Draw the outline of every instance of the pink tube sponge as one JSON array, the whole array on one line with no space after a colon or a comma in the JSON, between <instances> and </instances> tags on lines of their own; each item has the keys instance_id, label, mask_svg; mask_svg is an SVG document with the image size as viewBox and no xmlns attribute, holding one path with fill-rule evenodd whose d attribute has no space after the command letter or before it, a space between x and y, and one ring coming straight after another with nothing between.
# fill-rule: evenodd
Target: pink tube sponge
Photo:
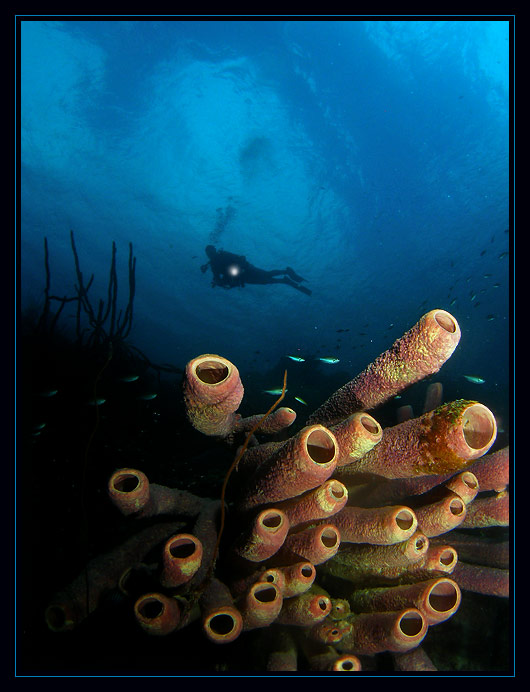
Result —
<instances>
[{"instance_id":1,"label":"pink tube sponge","mask_svg":"<svg viewBox=\"0 0 530 692\"><path fill-rule=\"evenodd\" d=\"M312 490L304 494L276 505L276 509L281 509L286 515L292 528L304 523L326 518L332 516L344 508L348 499L348 493L346 487L341 483L335 479L327 479L323 484Z\"/></svg>"},{"instance_id":2,"label":"pink tube sponge","mask_svg":"<svg viewBox=\"0 0 530 692\"><path fill-rule=\"evenodd\" d=\"M364 412L356 412L340 423L331 427L331 429L337 440L339 447L339 458L337 464L338 467L346 465L361 457L368 451L378 444L382 438L383 432L378 422L371 416Z\"/></svg>"},{"instance_id":3,"label":"pink tube sponge","mask_svg":"<svg viewBox=\"0 0 530 692\"><path fill-rule=\"evenodd\" d=\"M373 581L374 577L381 576L390 579L397 578L407 571L411 566L424 560L429 548L429 540L422 534L417 532L408 539L391 545L381 545L352 543L342 545L338 553L321 567L322 573L327 574L355 583Z\"/></svg>"},{"instance_id":4,"label":"pink tube sponge","mask_svg":"<svg viewBox=\"0 0 530 692\"><path fill-rule=\"evenodd\" d=\"M274 434L292 425L296 418L296 412L292 409L288 407L281 407L269 415L260 426L259 432L265 434ZM259 420L263 419L265 414L259 414L243 418L236 416L235 427L235 432L247 432L251 430Z\"/></svg>"},{"instance_id":5,"label":"pink tube sponge","mask_svg":"<svg viewBox=\"0 0 530 692\"><path fill-rule=\"evenodd\" d=\"M428 624L420 611L415 608L406 608L398 612L386 612L362 613L351 618L352 626L350 633L334 646L340 651L353 652L358 655L370 655L384 651L398 652L407 651L418 646L424 638L428 629Z\"/></svg>"},{"instance_id":6,"label":"pink tube sponge","mask_svg":"<svg viewBox=\"0 0 530 692\"><path fill-rule=\"evenodd\" d=\"M140 625L148 634L162 636L169 634L177 628L181 619L180 607L177 601L173 598L160 593L149 593L140 597L136 602L134 606L134 614L137 621Z\"/></svg>"},{"instance_id":7,"label":"pink tube sponge","mask_svg":"<svg viewBox=\"0 0 530 692\"><path fill-rule=\"evenodd\" d=\"M338 478L344 481L343 475L350 475L360 472L369 472L389 478L407 478L415 476L454 473L464 469L474 460L485 454L496 440L497 428L495 418L488 408L476 401L458 400L440 407L417 418L409 420L384 430L382 441L361 458L344 467L336 474Z\"/></svg>"},{"instance_id":8,"label":"pink tube sponge","mask_svg":"<svg viewBox=\"0 0 530 692\"><path fill-rule=\"evenodd\" d=\"M508 486L510 481L509 474L510 471L509 466L510 459L509 446L489 454L474 463L469 469L477 478L481 492L492 490L499 492L503 490Z\"/></svg>"},{"instance_id":9,"label":"pink tube sponge","mask_svg":"<svg viewBox=\"0 0 530 692\"><path fill-rule=\"evenodd\" d=\"M187 416L193 427L204 434L210 436L226 437L232 433L236 422L236 412L242 400L244 391L237 368L229 361L221 356L210 354L205 354L190 360L186 366L183 387L183 393Z\"/></svg>"},{"instance_id":10,"label":"pink tube sponge","mask_svg":"<svg viewBox=\"0 0 530 692\"><path fill-rule=\"evenodd\" d=\"M281 549L275 557L275 561L279 564L302 560L306 560L315 565L324 563L336 554L340 545L340 534L336 527L329 524L321 524L323 525L313 527L294 533L288 535Z\"/></svg>"},{"instance_id":11,"label":"pink tube sponge","mask_svg":"<svg viewBox=\"0 0 530 692\"><path fill-rule=\"evenodd\" d=\"M285 600L281 611L278 618L278 623L304 627L313 625L325 619L329 614L332 608L331 599L326 595L313 587L305 593Z\"/></svg>"},{"instance_id":12,"label":"pink tube sponge","mask_svg":"<svg viewBox=\"0 0 530 692\"><path fill-rule=\"evenodd\" d=\"M309 418L308 423L335 424L356 411L369 410L383 403L417 381L437 372L452 354L459 342L461 334L457 321L451 314L443 310L435 309L426 314L407 332L354 379L339 389Z\"/></svg>"},{"instance_id":13,"label":"pink tube sponge","mask_svg":"<svg viewBox=\"0 0 530 692\"><path fill-rule=\"evenodd\" d=\"M320 485L331 476L336 466L338 455L338 446L334 435L322 425L304 427L298 434L288 440L270 457L263 461L249 481L247 490L241 505L241 509L248 509L264 504L286 500L299 495Z\"/></svg>"},{"instance_id":14,"label":"pink tube sponge","mask_svg":"<svg viewBox=\"0 0 530 692\"><path fill-rule=\"evenodd\" d=\"M353 590L349 597L349 601L354 612L380 612L397 611L406 607L417 608L430 626L447 620L458 610L461 600L461 593L457 583L446 577L441 577L435 579L404 585Z\"/></svg>"},{"instance_id":15,"label":"pink tube sponge","mask_svg":"<svg viewBox=\"0 0 530 692\"><path fill-rule=\"evenodd\" d=\"M375 545L389 545L406 541L415 533L418 523L414 512L406 506L390 506L379 508L362 508L351 506L347 506L326 521L338 528L343 542L360 543L367 543Z\"/></svg>"},{"instance_id":16,"label":"pink tube sponge","mask_svg":"<svg viewBox=\"0 0 530 692\"><path fill-rule=\"evenodd\" d=\"M487 595L509 598L510 576L510 570L478 565L474 565L460 562L456 566L454 572L454 577L461 589Z\"/></svg>"},{"instance_id":17,"label":"pink tube sponge","mask_svg":"<svg viewBox=\"0 0 530 692\"><path fill-rule=\"evenodd\" d=\"M182 491L176 488L172 489L155 483L150 483L146 475L141 471L130 468L122 468L114 472L108 482L108 494L113 504L125 515L133 514L138 518L143 518L166 514L178 514L184 516L197 516L209 502L186 491Z\"/></svg>"},{"instance_id":18,"label":"pink tube sponge","mask_svg":"<svg viewBox=\"0 0 530 692\"><path fill-rule=\"evenodd\" d=\"M461 525L461 528L484 528L492 526L509 526L510 517L509 493L507 490L500 493L490 496L483 497L479 496L470 506L467 514Z\"/></svg>"},{"instance_id":19,"label":"pink tube sponge","mask_svg":"<svg viewBox=\"0 0 530 692\"><path fill-rule=\"evenodd\" d=\"M247 593L237 602L243 618L243 629L248 630L266 627L276 620L282 608L283 598L281 591L274 583L264 582L257 582L251 586Z\"/></svg>"},{"instance_id":20,"label":"pink tube sponge","mask_svg":"<svg viewBox=\"0 0 530 692\"><path fill-rule=\"evenodd\" d=\"M203 630L209 640L217 644L230 643L239 637L243 626L243 618L238 609L234 606L232 596L225 584L214 577L210 581L201 596L199 603L201 611L202 625Z\"/></svg>"},{"instance_id":21,"label":"pink tube sponge","mask_svg":"<svg viewBox=\"0 0 530 692\"><path fill-rule=\"evenodd\" d=\"M201 565L203 553L202 545L199 539L191 534L181 533L172 537L166 542L163 552L163 568L160 578L160 582L163 586L171 588L179 586L189 581L195 574Z\"/></svg>"},{"instance_id":22,"label":"pink tube sponge","mask_svg":"<svg viewBox=\"0 0 530 692\"><path fill-rule=\"evenodd\" d=\"M241 557L252 562L261 562L272 556L281 548L290 527L289 521L285 513L275 508L264 509L256 516L251 524L240 536L234 548L235 553Z\"/></svg>"},{"instance_id":23,"label":"pink tube sponge","mask_svg":"<svg viewBox=\"0 0 530 692\"><path fill-rule=\"evenodd\" d=\"M446 496L440 500L415 509L415 513L418 521L418 528L422 533L428 537L435 537L452 530L462 524L466 516L466 506L463 500L459 496L449 491Z\"/></svg>"}]
</instances>

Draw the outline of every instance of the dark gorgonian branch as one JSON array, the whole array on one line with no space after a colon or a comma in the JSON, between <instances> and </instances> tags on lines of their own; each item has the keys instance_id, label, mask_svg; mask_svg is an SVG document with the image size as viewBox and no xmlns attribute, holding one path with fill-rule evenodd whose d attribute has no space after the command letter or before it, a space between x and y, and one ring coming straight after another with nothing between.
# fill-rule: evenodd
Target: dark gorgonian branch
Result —
<instances>
[{"instance_id":1,"label":"dark gorgonian branch","mask_svg":"<svg viewBox=\"0 0 530 692\"><path fill-rule=\"evenodd\" d=\"M102 344L123 342L128 336L132 327L135 290L135 277L136 259L133 255L133 245L129 242L128 274L129 296L125 309L118 309L118 280L116 268L117 243L113 242L106 301L100 298L95 309L89 297L89 290L94 280L94 273L86 283L81 268L73 231L69 231L76 275L75 291L76 295L70 297L50 295L51 274L49 263L48 239L44 238L44 257L46 280L44 292L45 296L44 306L38 322L37 329L52 332L66 303L77 301L76 320L76 330L77 340L81 345L84 341L89 346L96 346ZM52 316L51 301L56 301L60 303L58 310ZM82 327L83 315L88 321L88 327Z\"/></svg>"}]
</instances>

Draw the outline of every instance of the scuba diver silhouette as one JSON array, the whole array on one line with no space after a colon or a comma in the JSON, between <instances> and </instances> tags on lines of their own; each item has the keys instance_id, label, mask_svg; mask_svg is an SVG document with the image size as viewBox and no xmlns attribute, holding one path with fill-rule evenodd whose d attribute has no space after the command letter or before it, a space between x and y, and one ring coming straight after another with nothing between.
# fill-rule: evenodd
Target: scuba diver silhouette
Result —
<instances>
[{"instance_id":1,"label":"scuba diver silhouette","mask_svg":"<svg viewBox=\"0 0 530 692\"><path fill-rule=\"evenodd\" d=\"M200 267L204 274L210 266L213 277L211 287L219 286L225 288L243 287L247 284L286 284L308 295L313 293L300 283L306 280L301 277L290 267L280 270L264 270L256 267L248 262L244 256L240 256L223 250L216 250L213 245L209 245L204 249L210 261Z\"/></svg>"}]
</instances>

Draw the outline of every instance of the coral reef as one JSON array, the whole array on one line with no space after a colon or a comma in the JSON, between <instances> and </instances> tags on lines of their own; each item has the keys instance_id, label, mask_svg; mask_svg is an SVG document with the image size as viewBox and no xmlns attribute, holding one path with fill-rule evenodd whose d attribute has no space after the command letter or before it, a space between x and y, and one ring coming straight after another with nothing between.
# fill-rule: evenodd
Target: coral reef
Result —
<instances>
[{"instance_id":1,"label":"coral reef","mask_svg":"<svg viewBox=\"0 0 530 692\"><path fill-rule=\"evenodd\" d=\"M480 402L461 400L441 405L441 388L432 387L420 418L405 416L399 425L384 428L367 412L418 380L438 371L459 343L460 330L454 317L442 310L433 310L364 371L312 414L304 427L283 441L264 442L255 437L287 430L296 417L292 409L272 407L266 415L243 418L237 413L244 391L237 368L221 355L205 354L188 362L182 387L187 418L197 431L239 449L229 470L228 497L210 499L150 482L142 470L119 467L108 481L108 497L130 527L147 519L158 522L100 558L94 558L72 584L55 594L46 612L46 623L54 633L71 629L93 613L106 591L118 590L139 627L154 639L177 636L189 627L200 627L205 640L222 647L252 636L254 657L240 662L238 670L277 673L296 671L355 672L377 670L377 655L391 655L395 671L432 671L438 670L422 647L432 628L439 628L457 613L468 592L497 597L509 596L508 543L483 531L509 524L508 449L488 453L496 441L497 429L494 414Z\"/></svg>"}]
</instances>

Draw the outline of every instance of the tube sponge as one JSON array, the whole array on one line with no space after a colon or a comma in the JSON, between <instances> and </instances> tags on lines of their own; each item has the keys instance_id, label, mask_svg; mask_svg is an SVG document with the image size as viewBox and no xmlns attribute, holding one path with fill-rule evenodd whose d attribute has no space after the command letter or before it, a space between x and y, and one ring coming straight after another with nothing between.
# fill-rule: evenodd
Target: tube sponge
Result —
<instances>
[{"instance_id":1,"label":"tube sponge","mask_svg":"<svg viewBox=\"0 0 530 692\"><path fill-rule=\"evenodd\" d=\"M238 370L231 362L221 356L210 354L204 354L189 361L186 367L183 388L184 401L188 418L193 427L204 434L210 436L226 437L233 432L236 422L236 412L241 402L244 392Z\"/></svg>"},{"instance_id":2,"label":"tube sponge","mask_svg":"<svg viewBox=\"0 0 530 692\"><path fill-rule=\"evenodd\" d=\"M408 331L354 379L339 389L320 407L309 417L308 424L317 423L328 425L337 423L356 411L369 410L383 403L417 381L437 372L453 353L459 342L461 334L458 322L450 313L437 308L427 313Z\"/></svg>"}]
</instances>

